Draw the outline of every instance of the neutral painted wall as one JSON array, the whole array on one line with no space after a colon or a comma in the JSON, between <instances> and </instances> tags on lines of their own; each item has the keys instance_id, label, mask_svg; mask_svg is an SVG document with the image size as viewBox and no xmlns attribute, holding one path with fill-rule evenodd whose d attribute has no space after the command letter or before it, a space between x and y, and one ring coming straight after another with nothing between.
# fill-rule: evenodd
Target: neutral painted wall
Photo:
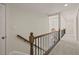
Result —
<instances>
[{"instance_id":1,"label":"neutral painted wall","mask_svg":"<svg viewBox=\"0 0 79 59\"><path fill-rule=\"evenodd\" d=\"M77 8L72 8L61 12L61 28L66 28L66 37L65 35L66 38L64 39L68 40L73 41L71 40L76 40L76 18L78 10Z\"/></svg>"},{"instance_id":2,"label":"neutral painted wall","mask_svg":"<svg viewBox=\"0 0 79 59\"><path fill-rule=\"evenodd\" d=\"M76 37L76 21L77 19L76 18L78 10L78 8L72 8L61 12L61 28L65 28L66 29L66 33L64 37L62 39L55 47L50 53L50 55L79 55L79 42ZM78 18L78 20L79 20L79 19Z\"/></svg>"},{"instance_id":3,"label":"neutral painted wall","mask_svg":"<svg viewBox=\"0 0 79 59\"><path fill-rule=\"evenodd\" d=\"M77 25L78 23L77 30L78 30L77 34L78 34L77 38L79 41L79 8L78 11L78 16Z\"/></svg>"},{"instance_id":4,"label":"neutral painted wall","mask_svg":"<svg viewBox=\"0 0 79 59\"><path fill-rule=\"evenodd\" d=\"M29 54L29 45L26 43L25 43L21 40L16 37L17 34L19 34L24 37L28 39L29 34L30 32L34 32L34 35L37 35L48 32L49 28L48 16L46 15L44 15L40 13L36 13L32 11L28 10L30 11L22 9L21 9L17 7L12 5L8 5L7 8L7 45L6 43L7 47L7 50L6 48L7 54L14 52L12 51L18 51L23 52ZM70 41L74 40L75 38L76 40L76 24L75 26L76 22L76 17L77 9L73 8L74 9L69 9L61 12L61 17L62 23L61 21L62 25L61 24L62 28L66 28L66 32L65 39L69 39L67 40L72 39Z\"/></svg>"},{"instance_id":5,"label":"neutral painted wall","mask_svg":"<svg viewBox=\"0 0 79 59\"><path fill-rule=\"evenodd\" d=\"M7 5L7 34L8 32L7 37L7 54L12 53L14 51L18 51L23 52L29 54L29 44L28 44L25 42L21 40L16 37L17 35L18 34L28 39L29 34L30 32L34 32L34 35L37 35L48 32L49 28L48 23L48 16L46 15L42 15L44 14L37 13L30 11L25 10L23 9L19 9L18 7L11 5Z\"/></svg>"}]
</instances>

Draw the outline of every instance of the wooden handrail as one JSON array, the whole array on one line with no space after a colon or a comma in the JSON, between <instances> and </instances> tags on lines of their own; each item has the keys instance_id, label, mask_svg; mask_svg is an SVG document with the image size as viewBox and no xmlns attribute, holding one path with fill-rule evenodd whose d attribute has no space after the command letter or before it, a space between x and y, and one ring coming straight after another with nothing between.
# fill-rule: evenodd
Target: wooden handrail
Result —
<instances>
[{"instance_id":1,"label":"wooden handrail","mask_svg":"<svg viewBox=\"0 0 79 59\"><path fill-rule=\"evenodd\" d=\"M58 41L54 43L56 44L52 45L53 46L49 48L44 54L45 55L49 54L50 52L60 40L60 34L59 36L60 32L60 31L61 30L57 31L47 33L40 35L34 37L33 35L34 38L32 39L37 39L41 37L43 37L47 35L51 35L53 33L58 32ZM65 29L62 29L61 32L61 37L63 37L65 33ZM63 34L63 32L64 32L64 33Z\"/></svg>"},{"instance_id":2,"label":"wooden handrail","mask_svg":"<svg viewBox=\"0 0 79 59\"><path fill-rule=\"evenodd\" d=\"M43 34L42 35L34 36L32 32L30 33L29 40L26 39L19 35L16 36L22 39L30 44L30 55L33 55L34 54L34 50L32 49L34 49L33 46L37 47L38 48L38 53L39 55L39 49L45 52L46 53L42 53L46 55L51 51L51 50L54 46L55 48L55 45L61 40L59 39L60 35L59 34L60 34L60 30L58 31L56 31ZM43 47L42 49L39 45L39 39L39 38L47 36L52 35L52 33L56 33L54 32L58 33L58 39L57 42L54 42L55 44L51 46L48 50L45 51ZM65 29L61 30L62 37L61 35L62 38L63 37L65 33ZM37 41L38 39L37 43L38 41L38 44L36 44L36 39ZM35 51L35 53L36 55L37 53ZM35 50L36 51L36 47ZM35 43L34 44L34 42L35 42ZM38 45L38 46L37 46L37 45Z\"/></svg>"},{"instance_id":3,"label":"wooden handrail","mask_svg":"<svg viewBox=\"0 0 79 59\"><path fill-rule=\"evenodd\" d=\"M19 35L16 36L22 39L26 42L30 44L30 41L26 39ZM45 50L38 46L34 44L32 45L34 46L44 51L45 51Z\"/></svg>"},{"instance_id":4,"label":"wooden handrail","mask_svg":"<svg viewBox=\"0 0 79 59\"><path fill-rule=\"evenodd\" d=\"M19 35L16 36L18 37L29 43L30 43L28 40Z\"/></svg>"},{"instance_id":5,"label":"wooden handrail","mask_svg":"<svg viewBox=\"0 0 79 59\"><path fill-rule=\"evenodd\" d=\"M30 55L33 55L34 51L33 53L33 46L34 40L38 40L38 47L39 45L39 38L53 33L55 32L52 32L44 34L38 36L34 36L32 31L31 33L30 31L29 41L31 42L30 45ZM38 55L39 53L39 47L38 49ZM35 47L35 49L36 49L36 48ZM35 51L35 53L36 53L36 52Z\"/></svg>"},{"instance_id":6,"label":"wooden handrail","mask_svg":"<svg viewBox=\"0 0 79 59\"><path fill-rule=\"evenodd\" d=\"M54 33L55 32L53 32L51 32L47 33L40 35L34 37L35 39L43 36L47 36L46 35ZM54 31L56 32L58 31Z\"/></svg>"},{"instance_id":7,"label":"wooden handrail","mask_svg":"<svg viewBox=\"0 0 79 59\"><path fill-rule=\"evenodd\" d=\"M60 40L60 38L56 43L49 48L44 54L44 55L48 55L50 52L56 45ZM64 36L65 32L65 29L62 30L64 33L60 33L62 34L61 37L62 38Z\"/></svg>"},{"instance_id":8,"label":"wooden handrail","mask_svg":"<svg viewBox=\"0 0 79 59\"><path fill-rule=\"evenodd\" d=\"M34 37L35 39L40 37L45 36L52 33L57 32L59 31L53 31L55 32L51 32L40 35ZM64 28L63 30L65 30Z\"/></svg>"}]
</instances>

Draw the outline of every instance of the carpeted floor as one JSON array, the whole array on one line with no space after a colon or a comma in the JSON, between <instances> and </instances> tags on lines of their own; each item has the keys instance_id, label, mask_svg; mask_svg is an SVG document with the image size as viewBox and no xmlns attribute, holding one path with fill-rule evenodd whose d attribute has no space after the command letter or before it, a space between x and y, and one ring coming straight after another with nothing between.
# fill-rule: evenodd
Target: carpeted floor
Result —
<instances>
[{"instance_id":1,"label":"carpeted floor","mask_svg":"<svg viewBox=\"0 0 79 59\"><path fill-rule=\"evenodd\" d=\"M55 47L56 48L52 49L52 52L51 50L50 55L79 55L79 41L75 40L65 40L65 36Z\"/></svg>"}]
</instances>

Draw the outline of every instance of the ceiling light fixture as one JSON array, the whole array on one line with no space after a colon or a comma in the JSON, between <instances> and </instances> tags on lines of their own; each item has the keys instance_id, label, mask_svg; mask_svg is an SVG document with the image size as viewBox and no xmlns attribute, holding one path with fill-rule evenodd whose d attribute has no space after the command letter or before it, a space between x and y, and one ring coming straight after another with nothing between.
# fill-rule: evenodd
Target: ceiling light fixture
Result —
<instances>
[{"instance_id":1,"label":"ceiling light fixture","mask_svg":"<svg viewBox=\"0 0 79 59\"><path fill-rule=\"evenodd\" d=\"M67 5L69 4L64 4L65 7L69 6Z\"/></svg>"}]
</instances>

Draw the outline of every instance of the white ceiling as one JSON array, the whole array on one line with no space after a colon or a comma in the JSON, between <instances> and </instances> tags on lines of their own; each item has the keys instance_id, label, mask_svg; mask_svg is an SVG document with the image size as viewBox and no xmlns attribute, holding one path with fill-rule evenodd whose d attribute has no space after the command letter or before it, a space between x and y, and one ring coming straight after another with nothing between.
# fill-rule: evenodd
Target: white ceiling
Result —
<instances>
[{"instance_id":1,"label":"white ceiling","mask_svg":"<svg viewBox=\"0 0 79 59\"><path fill-rule=\"evenodd\" d=\"M14 4L10 4L10 5L15 6L21 9L28 10L35 12L46 14L48 15L54 13L59 12L65 10L69 8L71 9L72 8L79 7L79 4L76 3L72 4L67 4L70 6L65 7L64 4L66 3L18 3Z\"/></svg>"}]
</instances>

